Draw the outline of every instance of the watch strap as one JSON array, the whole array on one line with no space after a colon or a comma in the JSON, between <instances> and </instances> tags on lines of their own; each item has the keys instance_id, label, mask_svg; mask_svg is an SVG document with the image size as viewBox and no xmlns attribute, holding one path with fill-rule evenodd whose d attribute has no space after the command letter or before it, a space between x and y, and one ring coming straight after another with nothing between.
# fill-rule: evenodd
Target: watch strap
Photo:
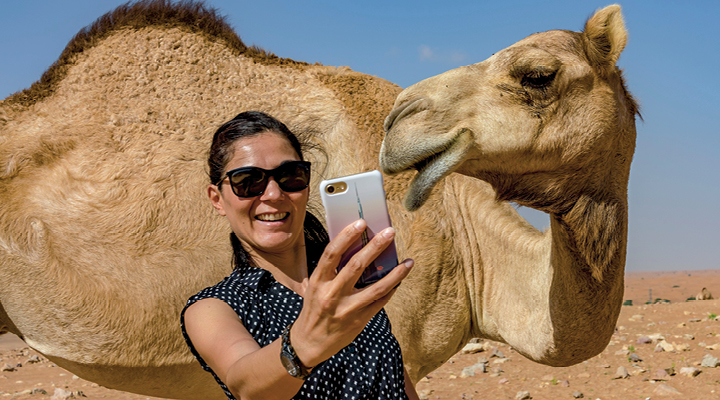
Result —
<instances>
[{"instance_id":1,"label":"watch strap","mask_svg":"<svg viewBox=\"0 0 720 400\"><path fill-rule=\"evenodd\" d=\"M305 366L302 363L297 356L290 340L290 330L293 324L292 322L284 330L281 336L281 344L282 348L281 352L281 356L284 360L283 364L288 372L291 376L305 380L310 375L311 371Z\"/></svg>"}]
</instances>

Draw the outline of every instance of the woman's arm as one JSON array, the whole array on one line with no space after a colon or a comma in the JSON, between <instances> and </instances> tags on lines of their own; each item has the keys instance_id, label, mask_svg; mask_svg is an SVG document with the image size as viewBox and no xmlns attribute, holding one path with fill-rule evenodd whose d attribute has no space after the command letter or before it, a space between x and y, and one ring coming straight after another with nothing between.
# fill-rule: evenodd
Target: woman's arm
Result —
<instances>
[{"instance_id":1,"label":"woman's arm","mask_svg":"<svg viewBox=\"0 0 720 400\"><path fill-rule=\"evenodd\" d=\"M409 376L406 367L404 370L405 390L409 400L419 400L419 397L413 384Z\"/></svg>"},{"instance_id":2,"label":"woman's arm","mask_svg":"<svg viewBox=\"0 0 720 400\"><path fill-rule=\"evenodd\" d=\"M185 310L185 324L186 330L196 350L235 396L239 399L290 399L295 395L303 384L303 380L291 377L280 362L281 344L279 339L264 347L260 347L241 322L234 310L220 299L209 298L198 301Z\"/></svg>"}]
</instances>

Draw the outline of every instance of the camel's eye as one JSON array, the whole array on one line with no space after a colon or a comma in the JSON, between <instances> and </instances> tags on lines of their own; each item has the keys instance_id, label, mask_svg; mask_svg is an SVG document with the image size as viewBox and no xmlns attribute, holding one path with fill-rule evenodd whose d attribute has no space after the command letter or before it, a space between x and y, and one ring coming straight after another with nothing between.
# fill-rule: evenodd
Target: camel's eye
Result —
<instances>
[{"instance_id":1,"label":"camel's eye","mask_svg":"<svg viewBox=\"0 0 720 400\"><path fill-rule=\"evenodd\" d=\"M548 71L539 71L537 70L523 76L521 80L521 86L528 87L538 89L543 89L550 85L554 79L556 75L555 71L550 72Z\"/></svg>"}]
</instances>

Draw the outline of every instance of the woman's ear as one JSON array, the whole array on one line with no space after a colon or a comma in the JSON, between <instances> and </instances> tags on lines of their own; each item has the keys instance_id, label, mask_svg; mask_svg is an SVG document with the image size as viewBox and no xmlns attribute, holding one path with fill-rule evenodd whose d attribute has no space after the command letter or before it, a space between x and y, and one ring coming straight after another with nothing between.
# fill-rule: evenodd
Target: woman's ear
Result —
<instances>
[{"instance_id":1,"label":"woman's ear","mask_svg":"<svg viewBox=\"0 0 720 400\"><path fill-rule=\"evenodd\" d=\"M222 193L219 188L215 185L208 185L207 191L209 198L213 206L216 210L222 217L226 215L224 208L224 203Z\"/></svg>"}]
</instances>

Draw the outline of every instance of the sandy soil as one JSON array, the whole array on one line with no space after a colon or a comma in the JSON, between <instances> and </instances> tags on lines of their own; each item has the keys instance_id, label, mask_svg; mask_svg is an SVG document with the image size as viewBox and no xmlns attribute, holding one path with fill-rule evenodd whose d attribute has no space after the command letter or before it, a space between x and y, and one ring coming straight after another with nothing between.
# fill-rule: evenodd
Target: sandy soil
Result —
<instances>
[{"instance_id":1,"label":"sandy soil","mask_svg":"<svg viewBox=\"0 0 720 400\"><path fill-rule=\"evenodd\" d=\"M487 341L486 348L496 347L503 357L494 357L491 350L472 354L458 354L417 384L418 391L424 399L517 399L519 392L527 391L531 399L572 399L578 396L588 399L720 399L720 368L701 367L701 361L707 353L720 359L720 321L708 318L712 314L720 315L720 300L685 301L707 287L715 296L720 296L720 270L700 271L628 273L626 277L625 299L633 301L634 306L623 306L617 325L617 330L606 350L596 357L571 367L555 368L534 363L519 355L506 345ZM80 379L39 356L40 362L30 363L30 357L38 354L13 335L0 336L0 366L23 364L12 371L0 371L0 398L10 398L19 400L49 398L57 388L74 392L79 399L78 390L89 399L101 398L125 400L154 399L149 397L111 390ZM673 345L672 351L656 352L658 338L660 334L666 343ZM467 368L486 360L487 373L475 367L474 376L468 376ZM701 371L696 377L680 375L682 367L694 367ZM624 367L630 376L620 379L615 378L619 367ZM649 298L669 300L669 303L645 304ZM654 339L651 343L637 343L642 336ZM667 376L661 372L672 368L676 374ZM34 389L46 391L47 395L29 393ZM634 352L642 361L629 361Z\"/></svg>"}]
</instances>

